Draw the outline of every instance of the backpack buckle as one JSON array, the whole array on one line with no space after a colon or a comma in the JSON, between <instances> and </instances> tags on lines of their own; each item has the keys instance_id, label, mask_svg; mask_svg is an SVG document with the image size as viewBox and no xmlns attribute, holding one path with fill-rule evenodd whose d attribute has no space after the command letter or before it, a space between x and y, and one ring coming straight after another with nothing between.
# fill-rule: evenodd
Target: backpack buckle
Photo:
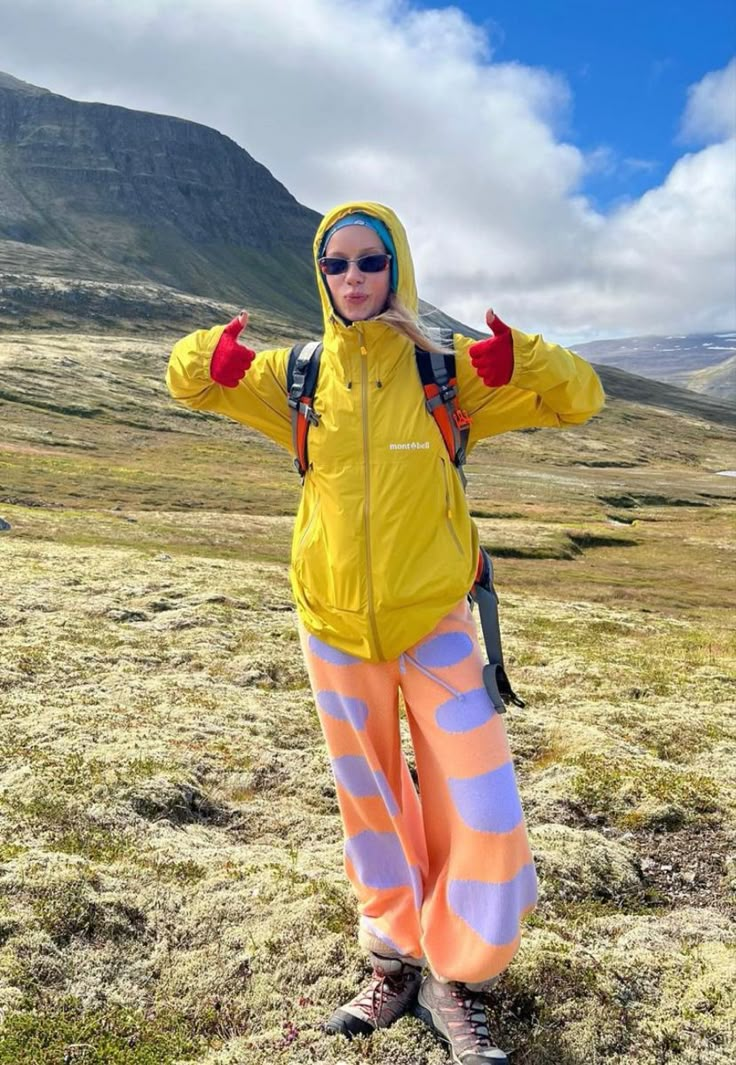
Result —
<instances>
[{"instance_id":1,"label":"backpack buckle","mask_svg":"<svg viewBox=\"0 0 736 1065\"><path fill-rule=\"evenodd\" d=\"M306 420L311 425L318 425L320 421L320 417L309 403L303 402L298 403L298 411Z\"/></svg>"},{"instance_id":2,"label":"backpack buckle","mask_svg":"<svg viewBox=\"0 0 736 1065\"><path fill-rule=\"evenodd\" d=\"M302 376L299 380L295 380L288 394L287 399L288 406L294 410L298 410L303 396L304 388L304 377Z\"/></svg>"},{"instance_id":3,"label":"backpack buckle","mask_svg":"<svg viewBox=\"0 0 736 1065\"><path fill-rule=\"evenodd\" d=\"M459 408L457 408L453 413L453 419L457 428L461 430L470 427L471 423L471 419L467 412Z\"/></svg>"}]
</instances>

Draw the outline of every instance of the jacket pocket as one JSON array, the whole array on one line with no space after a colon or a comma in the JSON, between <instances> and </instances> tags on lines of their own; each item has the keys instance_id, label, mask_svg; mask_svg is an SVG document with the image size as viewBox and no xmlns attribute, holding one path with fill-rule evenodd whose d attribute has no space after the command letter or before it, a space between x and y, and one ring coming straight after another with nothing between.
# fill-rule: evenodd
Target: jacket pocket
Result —
<instances>
[{"instance_id":1,"label":"jacket pocket","mask_svg":"<svg viewBox=\"0 0 736 1065\"><path fill-rule=\"evenodd\" d=\"M292 562L296 562L302 555L309 541L310 537L313 537L318 524L320 508L320 501L319 497L315 502L312 512L302 533L294 547L293 558Z\"/></svg>"}]
</instances>

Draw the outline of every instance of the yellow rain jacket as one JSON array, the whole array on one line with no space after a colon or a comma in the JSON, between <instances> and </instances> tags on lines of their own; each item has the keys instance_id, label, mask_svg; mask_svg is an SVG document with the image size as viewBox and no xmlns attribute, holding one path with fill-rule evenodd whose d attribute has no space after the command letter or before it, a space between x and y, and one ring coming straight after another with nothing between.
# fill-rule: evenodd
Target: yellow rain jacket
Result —
<instances>
[{"instance_id":1,"label":"yellow rain jacket","mask_svg":"<svg viewBox=\"0 0 736 1065\"><path fill-rule=\"evenodd\" d=\"M460 481L432 416L426 408L411 341L376 319L347 324L334 313L325 283L314 261L324 316L324 347L314 405L321 421L309 431L309 465L294 529L290 576L299 614L307 630L339 649L369 660L391 660L422 638L461 600L473 584L479 542ZM472 339L454 335L460 406L472 417L469 450L484 437L527 427L559 427L584 423L604 405L601 384L590 365L568 350L513 330L514 370L510 384L491 390L478 377L467 353ZM166 378L172 397L195 409L219 412L255 428L292 452L291 421L286 396L288 348L260 351L241 383L233 389L217 385L209 376L209 363L224 326L193 332L174 346ZM383 220L393 237L398 261L398 296L407 307L418 310L414 271L405 231L392 210L375 203L349 203L337 208L323 219L314 242L316 261L324 234L341 216L360 210Z\"/></svg>"}]
</instances>

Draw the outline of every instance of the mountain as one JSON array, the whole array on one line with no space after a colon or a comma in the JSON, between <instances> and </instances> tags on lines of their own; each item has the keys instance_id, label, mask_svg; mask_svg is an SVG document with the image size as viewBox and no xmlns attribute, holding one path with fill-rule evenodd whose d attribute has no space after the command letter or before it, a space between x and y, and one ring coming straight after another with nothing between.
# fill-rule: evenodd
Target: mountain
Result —
<instances>
[{"instance_id":1,"label":"mountain","mask_svg":"<svg viewBox=\"0 0 736 1065\"><path fill-rule=\"evenodd\" d=\"M101 282L121 285L123 296L133 286L152 282L201 297L244 303L302 318L309 329L318 327L321 321L310 259L311 241L320 215L301 205L262 165L226 136L197 123L103 104L78 102L0 74L0 266L13 293L5 310L34 308L34 297L52 291L37 279L53 277L82 284L75 291L80 312L92 288ZM24 305L21 288L30 294Z\"/></svg>"},{"instance_id":2,"label":"mountain","mask_svg":"<svg viewBox=\"0 0 736 1065\"><path fill-rule=\"evenodd\" d=\"M621 370L616 367L595 364L608 398L628 401L659 410L666 410L720 425L736 427L736 407L731 403L724 402L712 397L698 394L688 389L681 388Z\"/></svg>"},{"instance_id":3,"label":"mountain","mask_svg":"<svg viewBox=\"0 0 736 1065\"><path fill-rule=\"evenodd\" d=\"M734 357L736 353L736 332L691 335L634 337L597 341L579 345L575 348L583 355L599 364L614 366L638 375L706 393L725 400L736 398L736 378L734 374Z\"/></svg>"}]
</instances>

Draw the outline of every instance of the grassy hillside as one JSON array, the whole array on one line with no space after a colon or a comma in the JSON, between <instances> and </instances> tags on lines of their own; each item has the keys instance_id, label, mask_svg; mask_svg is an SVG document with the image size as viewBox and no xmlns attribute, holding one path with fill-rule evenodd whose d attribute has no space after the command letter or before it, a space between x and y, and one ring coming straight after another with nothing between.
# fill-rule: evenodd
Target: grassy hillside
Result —
<instances>
[{"instance_id":1,"label":"grassy hillside","mask_svg":"<svg viewBox=\"0 0 736 1065\"><path fill-rule=\"evenodd\" d=\"M355 940L357 914L341 870L341 837L334 788L299 652L287 576L290 527L300 488L287 455L242 427L174 407L161 384L171 338L35 334L0 337L0 514L12 527L0 535L0 1018L0 1065L170 1065L188 1060L207 1065L358 1065L440 1065L447 1057L417 1020L408 1018L366 1043L331 1042L318 1029L336 1002L352 994L366 970ZM483 443L470 463L470 499L484 540L495 555L509 673L529 707L508 714L507 724L542 884L542 902L528 923L521 950L489 1004L493 1031L516 1065L723 1064L732 1061L736 1026L736 643L733 626L736 483L716 471L736 468L736 430L663 403L613 400L599 418L575 432L525 432ZM254 323L255 340L267 343L275 323Z\"/></svg>"},{"instance_id":2,"label":"grassy hillside","mask_svg":"<svg viewBox=\"0 0 736 1065\"><path fill-rule=\"evenodd\" d=\"M736 354L712 367L704 369L692 375L687 386L695 391L708 394L714 398L726 401L733 398L736 394Z\"/></svg>"}]
</instances>

